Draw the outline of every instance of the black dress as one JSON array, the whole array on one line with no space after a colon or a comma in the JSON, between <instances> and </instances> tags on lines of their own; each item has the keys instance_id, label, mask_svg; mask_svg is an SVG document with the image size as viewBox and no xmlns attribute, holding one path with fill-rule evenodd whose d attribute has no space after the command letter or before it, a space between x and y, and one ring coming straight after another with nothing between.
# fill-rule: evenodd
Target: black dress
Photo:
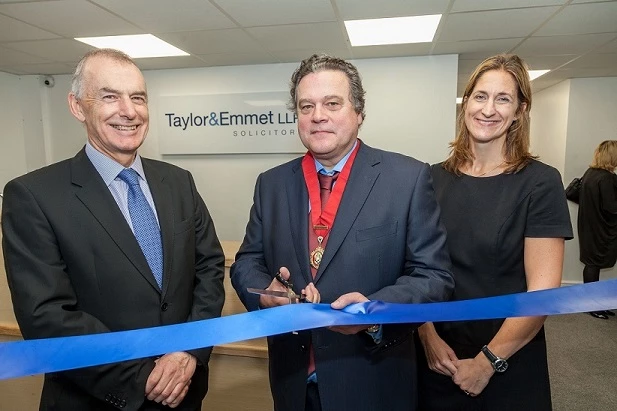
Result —
<instances>
[{"instance_id":1,"label":"black dress","mask_svg":"<svg viewBox=\"0 0 617 411\"><path fill-rule=\"evenodd\" d=\"M582 183L579 198L578 223L578 232L580 248L580 260L583 264L603 268L609 268L614 266L617 260L617 175L607 170L595 168L589 168L582 177Z\"/></svg>"},{"instance_id":2,"label":"black dress","mask_svg":"<svg viewBox=\"0 0 617 411\"><path fill-rule=\"evenodd\" d=\"M524 241L525 237L546 238L572 238L572 229L561 177L556 169L537 161L532 161L521 172L481 178L465 175L457 176L444 170L440 163L431 167L438 202L441 208L442 221L446 228L456 285L452 300L461 300L523 292L527 290L524 263ZM423 348L419 349L420 410L551 410L550 388L543 328L534 339L509 359L509 368L504 374L495 374L483 392L476 397L467 397L449 377L428 370ZM483 345L488 344L500 328L504 319L440 323L434 324L438 332L460 359L476 357Z\"/></svg>"}]
</instances>

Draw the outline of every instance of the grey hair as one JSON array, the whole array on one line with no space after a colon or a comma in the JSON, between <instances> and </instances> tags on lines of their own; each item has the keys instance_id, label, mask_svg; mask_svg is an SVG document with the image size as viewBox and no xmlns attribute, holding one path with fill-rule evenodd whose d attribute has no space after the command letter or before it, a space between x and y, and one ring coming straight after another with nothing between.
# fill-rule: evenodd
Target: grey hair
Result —
<instances>
[{"instance_id":1,"label":"grey hair","mask_svg":"<svg viewBox=\"0 0 617 411\"><path fill-rule=\"evenodd\" d=\"M71 91L78 99L83 97L84 68L87 61L91 58L99 56L109 58L116 61L134 65L137 66L131 57L127 54L119 50L108 48L103 48L99 49L95 49L90 51L83 56L77 65L74 73L72 77Z\"/></svg>"},{"instance_id":2,"label":"grey hair","mask_svg":"<svg viewBox=\"0 0 617 411\"><path fill-rule=\"evenodd\" d=\"M350 94L349 98L353 105L356 113L361 114L363 119L365 118L365 91L363 88L360 75L356 67L352 64L342 59L324 54L315 54L301 62L300 66L296 69L291 78L290 85L290 99L288 103L288 109L297 113L297 88L300 82L306 75L317 72L330 70L343 72L347 76L350 86Z\"/></svg>"}]
</instances>

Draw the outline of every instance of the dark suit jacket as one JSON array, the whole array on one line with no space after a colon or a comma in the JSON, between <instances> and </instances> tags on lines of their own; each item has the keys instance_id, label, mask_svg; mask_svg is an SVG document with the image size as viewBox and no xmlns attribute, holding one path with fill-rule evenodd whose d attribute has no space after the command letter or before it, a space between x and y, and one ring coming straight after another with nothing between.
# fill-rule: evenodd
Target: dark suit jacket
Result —
<instances>
[{"instance_id":1,"label":"dark suit jacket","mask_svg":"<svg viewBox=\"0 0 617 411\"><path fill-rule=\"evenodd\" d=\"M82 149L75 157L27 174L11 181L5 187L2 213L3 247L7 275L16 317L26 339L101 333L187 322L220 316L224 300L223 279L224 256L208 211L197 191L190 173L172 165L142 158L143 166L156 207L161 228L164 253L164 270L163 291L159 290L139 245L109 190ZM154 365L154 358L137 360L46 375L41 402L41 410L69 410L158 409L158 405L144 400L145 383ZM187 396L178 409L198 409L207 390L208 362L211 349L191 351L200 361Z\"/></svg>"},{"instance_id":2,"label":"dark suit jacket","mask_svg":"<svg viewBox=\"0 0 617 411\"><path fill-rule=\"evenodd\" d=\"M419 303L446 300L453 287L445 232L439 221L439 209L435 200L428 166L408 157L371 148L362 144L355 160L315 281L323 303L330 303L344 293L358 291L373 300L401 303ZM411 338L412 326L383 326L384 339L378 347L366 333L347 336L323 328L295 334L291 333L269 337L270 380L276 411L295 411L304 409L309 345L311 340L314 347L319 390L324 411L337 410L414 410L416 400L414 346ZM312 280L309 264L308 233L308 195L299 158L261 174L257 180L253 204L244 240L231 271L232 283L248 310L257 310L259 297L246 292L246 287L267 288L279 267L284 266L290 270L295 291L299 292Z\"/></svg>"}]
</instances>

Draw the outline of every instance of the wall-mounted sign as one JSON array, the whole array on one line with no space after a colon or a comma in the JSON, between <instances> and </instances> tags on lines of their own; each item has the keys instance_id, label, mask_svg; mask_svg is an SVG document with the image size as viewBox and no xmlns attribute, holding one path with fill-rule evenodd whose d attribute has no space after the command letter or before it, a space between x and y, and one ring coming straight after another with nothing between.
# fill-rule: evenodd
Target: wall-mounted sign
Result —
<instances>
[{"instance_id":1,"label":"wall-mounted sign","mask_svg":"<svg viewBox=\"0 0 617 411\"><path fill-rule=\"evenodd\" d=\"M289 93L281 92L185 96L161 96L158 105L158 122L160 154L213 154L236 153L302 153L306 151L298 136L296 115L285 108Z\"/></svg>"}]
</instances>

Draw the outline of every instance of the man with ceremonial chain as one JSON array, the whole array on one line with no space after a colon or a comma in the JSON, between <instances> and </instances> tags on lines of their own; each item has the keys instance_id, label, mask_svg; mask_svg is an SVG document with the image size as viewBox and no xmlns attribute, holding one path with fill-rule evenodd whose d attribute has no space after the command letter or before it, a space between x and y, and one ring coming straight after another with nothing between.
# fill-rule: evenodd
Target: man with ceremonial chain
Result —
<instances>
[{"instance_id":1,"label":"man with ceremonial chain","mask_svg":"<svg viewBox=\"0 0 617 411\"><path fill-rule=\"evenodd\" d=\"M428 165L406 156L372 148L358 139L359 129L365 118L363 88L357 68L346 61L326 55L314 55L302 62L292 76L290 109L297 113L299 136L308 151L305 156L266 171L258 177L245 237L231 270L232 284L248 310L257 310L289 303L294 300L248 292L247 288L296 293L312 303L329 303L333 309L341 309L353 303L375 300L396 303L419 303L445 301L454 287L444 231L435 199ZM371 325L339 326L276 335L268 338L271 388L276 411L416 410L415 354L412 336L415 324L375 324Z\"/></svg>"}]
</instances>

